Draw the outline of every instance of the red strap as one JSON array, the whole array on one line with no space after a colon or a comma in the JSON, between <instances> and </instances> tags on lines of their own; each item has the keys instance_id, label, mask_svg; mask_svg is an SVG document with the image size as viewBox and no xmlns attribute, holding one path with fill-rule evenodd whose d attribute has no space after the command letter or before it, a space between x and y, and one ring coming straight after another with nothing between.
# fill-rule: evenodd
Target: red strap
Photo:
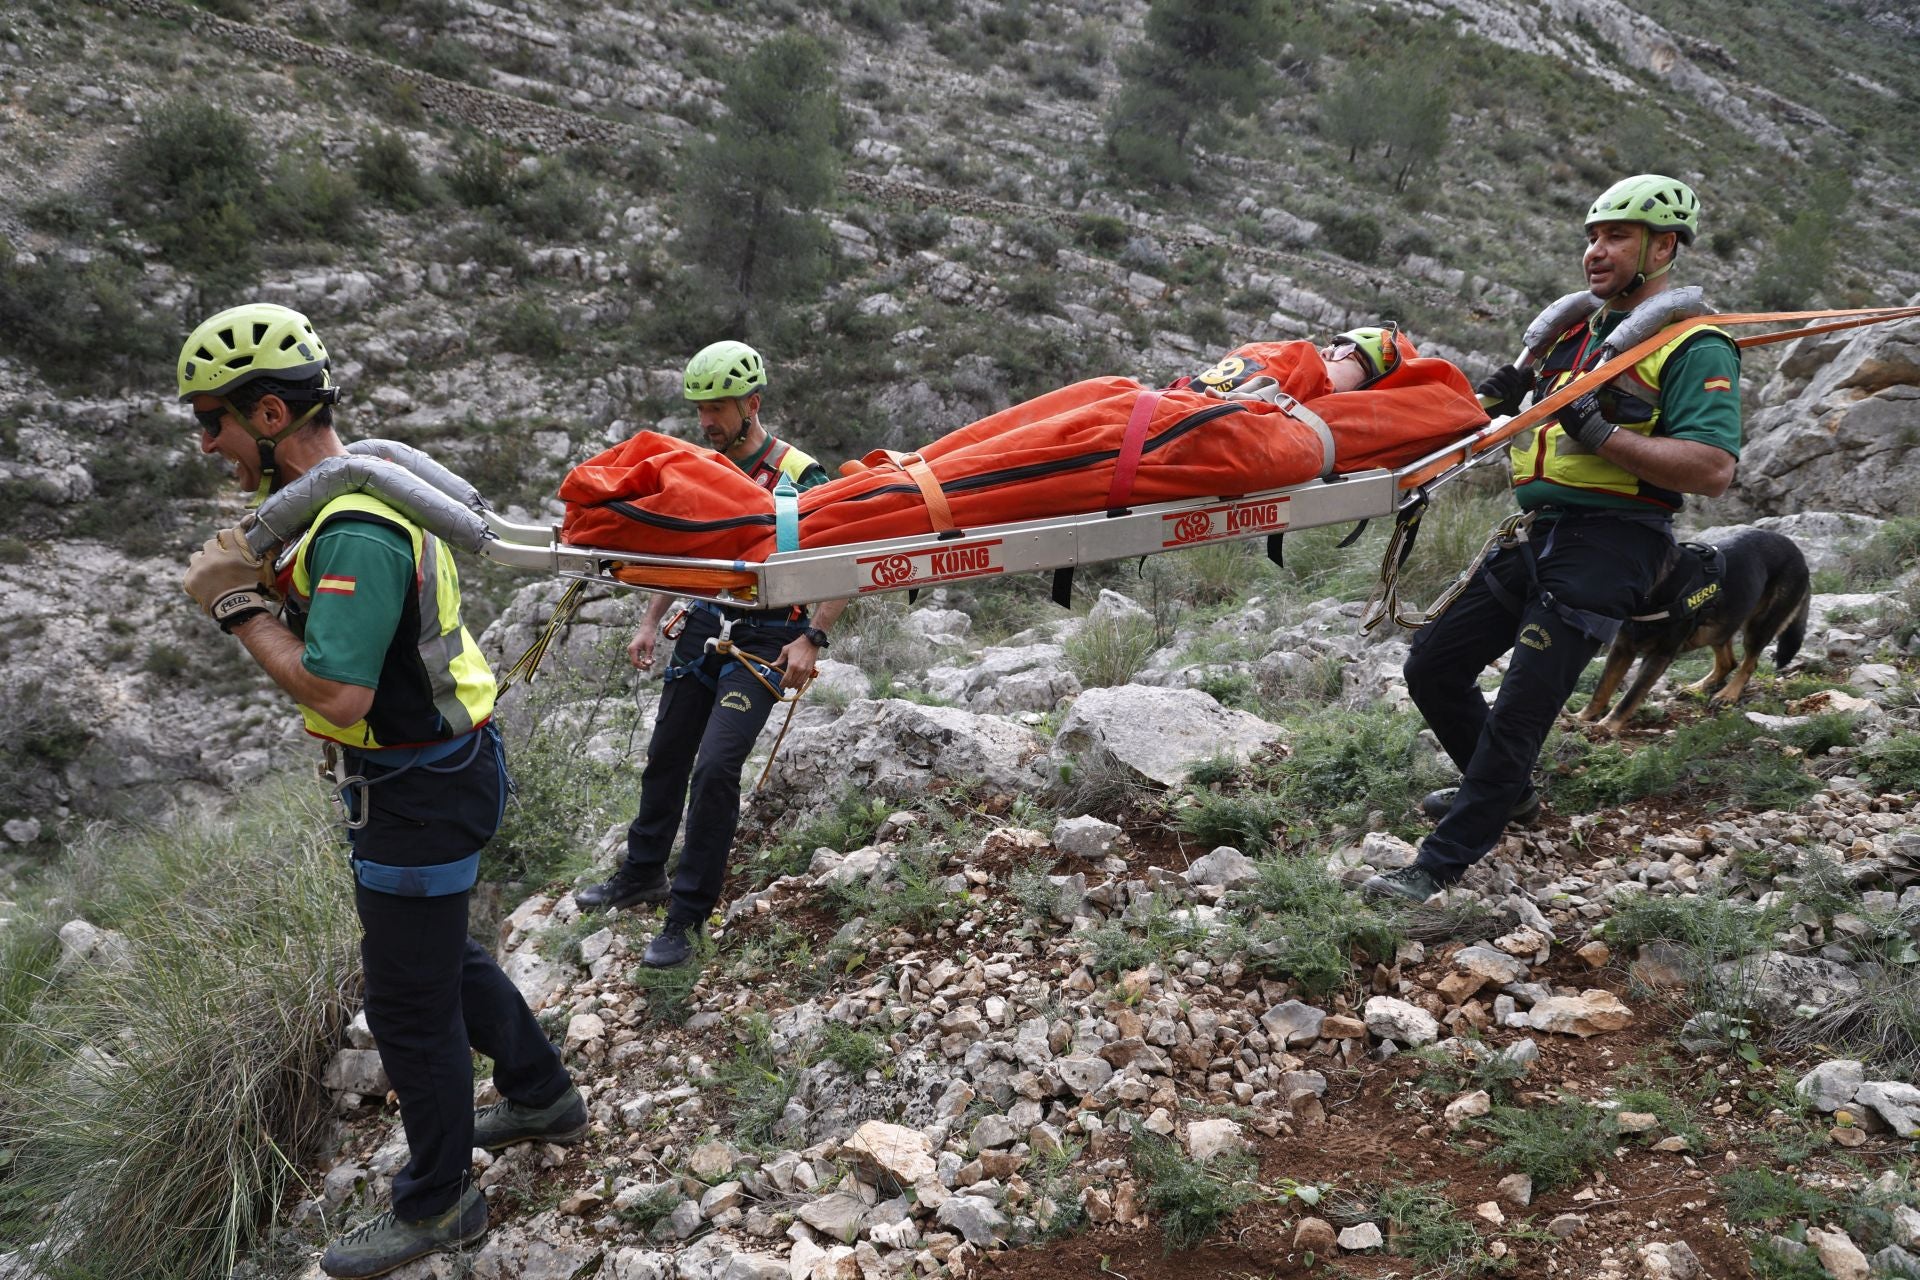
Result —
<instances>
[{"instance_id":1,"label":"red strap","mask_svg":"<svg viewBox=\"0 0 1920 1280\"><path fill-rule=\"evenodd\" d=\"M1147 431L1154 410L1162 394L1157 391L1144 391L1138 398L1132 410L1116 463L1107 503L1108 511L1117 511L1129 505Z\"/></svg>"}]
</instances>

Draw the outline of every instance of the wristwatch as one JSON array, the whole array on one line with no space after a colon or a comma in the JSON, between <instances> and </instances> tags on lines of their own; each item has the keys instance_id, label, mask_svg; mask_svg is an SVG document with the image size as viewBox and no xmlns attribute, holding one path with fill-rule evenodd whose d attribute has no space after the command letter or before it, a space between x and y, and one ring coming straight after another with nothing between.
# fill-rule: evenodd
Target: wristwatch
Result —
<instances>
[{"instance_id":1,"label":"wristwatch","mask_svg":"<svg viewBox=\"0 0 1920 1280\"><path fill-rule=\"evenodd\" d=\"M821 629L814 627L808 627L802 634L819 650L826 650L830 644L828 633Z\"/></svg>"}]
</instances>

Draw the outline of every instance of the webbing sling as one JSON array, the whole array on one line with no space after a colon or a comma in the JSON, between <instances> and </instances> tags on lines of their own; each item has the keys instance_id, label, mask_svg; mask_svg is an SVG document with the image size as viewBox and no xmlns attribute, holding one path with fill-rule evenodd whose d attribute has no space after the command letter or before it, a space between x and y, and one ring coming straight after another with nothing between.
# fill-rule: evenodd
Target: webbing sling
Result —
<instances>
[{"instance_id":1,"label":"webbing sling","mask_svg":"<svg viewBox=\"0 0 1920 1280\"><path fill-rule=\"evenodd\" d=\"M1107 506L1108 514L1117 514L1126 509L1131 501L1133 486L1141 460L1145 438L1153 413L1161 398L1160 391L1143 391L1136 400L1121 442L1109 491Z\"/></svg>"},{"instance_id":2,"label":"webbing sling","mask_svg":"<svg viewBox=\"0 0 1920 1280\"><path fill-rule=\"evenodd\" d=\"M932 531L936 533L954 532L958 529L938 478L918 453L902 453L894 451L884 451L888 460L912 479L921 492L928 511Z\"/></svg>"}]
</instances>

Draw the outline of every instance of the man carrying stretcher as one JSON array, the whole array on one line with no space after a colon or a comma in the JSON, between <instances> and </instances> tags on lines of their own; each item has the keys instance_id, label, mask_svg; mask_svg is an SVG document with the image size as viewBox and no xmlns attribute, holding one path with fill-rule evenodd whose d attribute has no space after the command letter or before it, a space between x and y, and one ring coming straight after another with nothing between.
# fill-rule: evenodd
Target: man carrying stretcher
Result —
<instances>
[{"instance_id":1,"label":"man carrying stretcher","mask_svg":"<svg viewBox=\"0 0 1920 1280\"><path fill-rule=\"evenodd\" d=\"M738 820L742 767L779 696L778 690L804 688L828 642L827 632L847 603L837 599L808 610L750 611L698 601L682 616L642 774L640 811L629 827L626 858L610 879L578 891L575 902L589 910L670 901L666 924L644 951L644 964L668 968L688 960L700 929L718 901ZM695 406L715 463L758 491L805 490L827 482L827 472L811 457L768 433L758 418L768 373L760 354L742 342L723 340L695 354L683 374L684 397ZM650 671L670 596L656 593L627 652L636 670ZM664 870L685 806L686 828L682 856L670 887Z\"/></svg>"}]
</instances>

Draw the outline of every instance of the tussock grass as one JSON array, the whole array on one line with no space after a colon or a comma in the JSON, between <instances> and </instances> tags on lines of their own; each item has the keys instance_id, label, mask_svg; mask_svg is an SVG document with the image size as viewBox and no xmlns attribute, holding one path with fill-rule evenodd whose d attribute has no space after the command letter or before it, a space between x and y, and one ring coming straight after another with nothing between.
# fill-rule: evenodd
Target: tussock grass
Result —
<instances>
[{"instance_id":1,"label":"tussock grass","mask_svg":"<svg viewBox=\"0 0 1920 1280\"><path fill-rule=\"evenodd\" d=\"M1479 1232L1457 1210L1444 1193L1444 1182L1392 1186L1381 1191L1376 1206L1392 1227L1390 1251L1429 1267L1441 1267L1443 1276L1473 1275L1499 1266L1498 1261L1481 1254Z\"/></svg>"},{"instance_id":2,"label":"tussock grass","mask_svg":"<svg viewBox=\"0 0 1920 1280\"><path fill-rule=\"evenodd\" d=\"M744 1040L735 1046L733 1056L716 1066L720 1084L732 1100L731 1112L737 1137L758 1146L773 1141L776 1129L799 1083L798 1067L781 1063L773 1044L771 1024L764 1015L755 1014L746 1021Z\"/></svg>"},{"instance_id":3,"label":"tussock grass","mask_svg":"<svg viewBox=\"0 0 1920 1280\"><path fill-rule=\"evenodd\" d=\"M1206 847L1230 845L1245 852L1258 853L1285 843L1289 810L1278 798L1263 790L1228 794L1208 791L1199 794L1194 805L1183 810L1178 821L1181 831Z\"/></svg>"},{"instance_id":4,"label":"tussock grass","mask_svg":"<svg viewBox=\"0 0 1920 1280\"><path fill-rule=\"evenodd\" d=\"M1866 780L1876 791L1884 793L1906 793L1920 790L1920 732L1902 731L1863 748L1858 758L1859 766Z\"/></svg>"},{"instance_id":5,"label":"tussock grass","mask_svg":"<svg viewBox=\"0 0 1920 1280\"><path fill-rule=\"evenodd\" d=\"M1142 669L1160 642L1159 632L1152 617L1138 614L1119 614L1097 619L1084 626L1064 643L1066 663L1085 688L1125 685Z\"/></svg>"},{"instance_id":6,"label":"tussock grass","mask_svg":"<svg viewBox=\"0 0 1920 1280\"><path fill-rule=\"evenodd\" d=\"M169 828L93 828L74 847L70 869L0 935L0 994L7 1016L0 1035L0 1141L16 1153L7 1191L10 1235L52 1243L42 1262L62 1275L227 1276L241 1253L256 1243L322 1135L331 1106L320 1072L340 1038L357 969L357 931L345 863L324 798L316 786L279 782L250 788L247 807L228 816L188 815ZM52 930L75 916L125 935L125 962L58 968Z\"/></svg>"}]
</instances>

